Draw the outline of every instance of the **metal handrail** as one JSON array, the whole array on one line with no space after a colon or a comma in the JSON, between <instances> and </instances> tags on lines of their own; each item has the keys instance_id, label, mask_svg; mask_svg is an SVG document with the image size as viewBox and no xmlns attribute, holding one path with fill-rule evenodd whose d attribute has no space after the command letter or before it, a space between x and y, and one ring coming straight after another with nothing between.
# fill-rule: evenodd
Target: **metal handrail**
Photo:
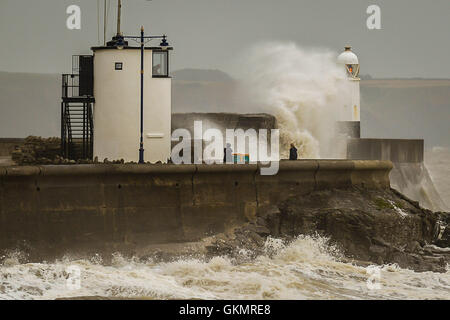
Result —
<instances>
[{"instance_id":1,"label":"metal handrail","mask_svg":"<svg viewBox=\"0 0 450 320\"><path fill-rule=\"evenodd\" d=\"M79 96L79 75L77 74L63 74L62 77L62 98L67 98Z\"/></svg>"}]
</instances>

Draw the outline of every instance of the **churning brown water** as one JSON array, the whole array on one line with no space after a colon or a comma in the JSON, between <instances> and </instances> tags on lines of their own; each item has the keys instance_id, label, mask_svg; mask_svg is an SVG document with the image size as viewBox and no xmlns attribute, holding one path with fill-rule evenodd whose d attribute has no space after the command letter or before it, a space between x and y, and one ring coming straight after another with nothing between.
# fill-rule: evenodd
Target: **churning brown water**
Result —
<instances>
[{"instance_id":1,"label":"churning brown water","mask_svg":"<svg viewBox=\"0 0 450 320\"><path fill-rule=\"evenodd\" d=\"M268 239L266 244L267 254L249 262L237 262L225 257L216 257L207 261L192 259L180 259L174 262L162 263L155 263L150 260L143 262L136 259L126 259L117 254L110 265L105 265L97 258L73 261L68 258L54 263L41 263L19 264L14 256L5 259L0 269L0 299L52 299L64 297L95 296L118 298L177 299L450 299L450 271L442 274L432 272L418 273L392 265L376 266L366 268L347 263L341 262L339 252L322 237L301 237L287 245L276 239ZM80 271L80 282L72 281L74 268ZM242 251L243 258L248 253Z\"/></svg>"}]
</instances>

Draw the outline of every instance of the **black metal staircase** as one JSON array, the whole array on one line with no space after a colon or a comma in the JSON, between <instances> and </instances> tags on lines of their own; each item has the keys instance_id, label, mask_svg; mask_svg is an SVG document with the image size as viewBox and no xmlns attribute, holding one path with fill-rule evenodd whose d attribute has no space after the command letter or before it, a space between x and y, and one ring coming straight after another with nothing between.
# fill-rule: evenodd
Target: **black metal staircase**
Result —
<instances>
[{"instance_id":1,"label":"black metal staircase","mask_svg":"<svg viewBox=\"0 0 450 320\"><path fill-rule=\"evenodd\" d=\"M76 160L81 159L92 159L93 151L93 128L92 103L88 102L81 102L67 101L62 103L63 125L62 138L62 148L64 157L70 159Z\"/></svg>"},{"instance_id":2,"label":"black metal staircase","mask_svg":"<svg viewBox=\"0 0 450 320\"><path fill-rule=\"evenodd\" d=\"M65 158L73 160L88 159L93 159L93 104L95 101L93 94L92 60L92 56L76 56L75 61L79 62L77 67L73 67L74 72L78 71L78 73L66 74L62 74L62 92L61 115L61 144L62 154Z\"/></svg>"}]
</instances>

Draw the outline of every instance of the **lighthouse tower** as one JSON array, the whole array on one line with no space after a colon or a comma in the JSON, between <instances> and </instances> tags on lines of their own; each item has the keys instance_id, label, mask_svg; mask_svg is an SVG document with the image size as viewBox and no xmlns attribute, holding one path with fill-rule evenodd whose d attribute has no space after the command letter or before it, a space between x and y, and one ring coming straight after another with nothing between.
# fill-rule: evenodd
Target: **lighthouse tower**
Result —
<instances>
[{"instance_id":1,"label":"lighthouse tower","mask_svg":"<svg viewBox=\"0 0 450 320\"><path fill-rule=\"evenodd\" d=\"M339 55L337 61L345 68L350 87L350 94L345 99L341 109L338 113L338 129L341 134L344 134L348 137L353 138L360 138L360 82L359 73L360 67L358 58L354 52L352 52L351 47L347 45L344 52Z\"/></svg>"}]
</instances>

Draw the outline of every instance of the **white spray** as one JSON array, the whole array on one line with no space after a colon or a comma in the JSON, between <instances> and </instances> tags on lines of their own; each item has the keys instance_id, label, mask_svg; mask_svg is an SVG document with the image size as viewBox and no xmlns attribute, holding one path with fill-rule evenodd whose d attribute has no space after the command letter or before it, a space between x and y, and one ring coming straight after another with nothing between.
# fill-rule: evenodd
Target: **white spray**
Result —
<instances>
[{"instance_id":1,"label":"white spray","mask_svg":"<svg viewBox=\"0 0 450 320\"><path fill-rule=\"evenodd\" d=\"M244 70L244 77L241 95L253 104L258 106L258 109L275 115L281 132L281 156L286 158L290 143L294 143L299 150L299 155L303 158L320 158L339 157L343 154L336 142L335 125L340 106L343 105L345 97L350 94L350 90L344 68L336 63L337 53L322 49L305 50L292 43L266 43L255 46L247 52L243 62Z\"/></svg>"},{"instance_id":2,"label":"white spray","mask_svg":"<svg viewBox=\"0 0 450 320\"><path fill-rule=\"evenodd\" d=\"M340 251L329 243L329 239L318 236L300 236L291 243L286 243L279 239L268 238L265 246L267 254L242 264L227 257L215 257L211 259L199 259L181 258L172 262L156 262L134 258L128 259L116 253L110 264L103 264L96 255L92 259L76 260L67 258L51 263L32 263L20 264L15 256L0 262L0 299L50 299L81 296L121 298L168 299L250 299L254 300L267 299L449 299L450 271L443 273L424 272L418 273L392 265L374 266L366 268L342 261ZM68 286L68 280L72 275L67 274L68 268L79 268L80 287ZM380 285L380 289L372 288L367 285L371 275L368 270L379 269L380 277L377 281Z\"/></svg>"}]
</instances>

